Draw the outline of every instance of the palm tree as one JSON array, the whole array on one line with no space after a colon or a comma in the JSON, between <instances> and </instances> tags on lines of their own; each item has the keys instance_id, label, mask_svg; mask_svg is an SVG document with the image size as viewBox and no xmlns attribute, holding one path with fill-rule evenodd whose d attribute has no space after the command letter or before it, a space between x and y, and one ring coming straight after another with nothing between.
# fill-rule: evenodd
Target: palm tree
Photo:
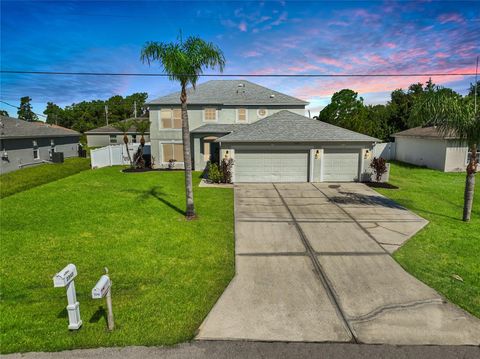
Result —
<instances>
[{"instance_id":1,"label":"palm tree","mask_svg":"<svg viewBox=\"0 0 480 359\"><path fill-rule=\"evenodd\" d=\"M462 144L466 143L469 151L471 155L466 170L466 181L464 195L464 200L463 221L468 221L470 220L474 194L475 180L475 175L478 163L476 155L480 141L480 117L476 109L474 102L474 98L470 96L463 97L447 89L438 89L440 90L426 92L423 98L414 105L411 116L425 124L436 126L443 135L454 135L458 137L458 142Z\"/></svg>"},{"instance_id":2,"label":"palm tree","mask_svg":"<svg viewBox=\"0 0 480 359\"><path fill-rule=\"evenodd\" d=\"M139 159L143 159L143 153L145 144L145 140L144 136L147 131L149 130L150 126L150 121L146 119L137 119L134 121L134 125L136 129L136 130L141 136L139 149L137 158L137 162Z\"/></svg>"},{"instance_id":3,"label":"palm tree","mask_svg":"<svg viewBox=\"0 0 480 359\"><path fill-rule=\"evenodd\" d=\"M132 161L128 146L129 139L127 134L132 126L132 121L130 120L124 120L112 124L112 126L123 133L123 141L124 141L127 154L130 164L131 167L132 165Z\"/></svg>"},{"instance_id":4,"label":"palm tree","mask_svg":"<svg viewBox=\"0 0 480 359\"><path fill-rule=\"evenodd\" d=\"M141 59L143 63L151 64L151 62L158 61L170 80L177 81L181 84L180 102L181 102L183 150L184 155L185 175L186 201L186 219L192 219L196 216L194 205L192 179L192 168L190 146L190 137L187 108L187 93L186 89L189 84L195 89L199 77L205 69L213 69L218 68L222 73L225 63L225 59L222 51L215 45L205 41L198 37L192 36L183 41L180 34L178 41L173 43L155 42L147 42L144 46L141 52Z\"/></svg>"}]
</instances>

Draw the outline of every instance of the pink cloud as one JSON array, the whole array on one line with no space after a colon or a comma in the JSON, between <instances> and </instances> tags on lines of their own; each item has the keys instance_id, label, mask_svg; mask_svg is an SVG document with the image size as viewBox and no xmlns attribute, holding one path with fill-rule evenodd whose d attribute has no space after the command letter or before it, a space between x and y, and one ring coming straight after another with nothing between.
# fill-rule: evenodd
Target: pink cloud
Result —
<instances>
[{"instance_id":1,"label":"pink cloud","mask_svg":"<svg viewBox=\"0 0 480 359\"><path fill-rule=\"evenodd\" d=\"M243 57L249 58L252 57L257 57L263 55L259 52L254 50L251 50L247 51L243 53Z\"/></svg>"},{"instance_id":2,"label":"pink cloud","mask_svg":"<svg viewBox=\"0 0 480 359\"><path fill-rule=\"evenodd\" d=\"M441 52L437 52L435 55L435 57L440 58L445 58L449 57L449 55L445 53Z\"/></svg>"},{"instance_id":3,"label":"pink cloud","mask_svg":"<svg viewBox=\"0 0 480 359\"><path fill-rule=\"evenodd\" d=\"M465 23L465 20L463 16L457 13L446 13L439 16L438 19L441 24L450 23L450 22L462 24Z\"/></svg>"},{"instance_id":4,"label":"pink cloud","mask_svg":"<svg viewBox=\"0 0 480 359\"><path fill-rule=\"evenodd\" d=\"M386 47L392 49L396 48L398 46L395 43L391 42L387 42L383 45Z\"/></svg>"},{"instance_id":5,"label":"pink cloud","mask_svg":"<svg viewBox=\"0 0 480 359\"><path fill-rule=\"evenodd\" d=\"M247 24L243 21L239 23L238 28L240 31L245 32L247 31Z\"/></svg>"}]
</instances>

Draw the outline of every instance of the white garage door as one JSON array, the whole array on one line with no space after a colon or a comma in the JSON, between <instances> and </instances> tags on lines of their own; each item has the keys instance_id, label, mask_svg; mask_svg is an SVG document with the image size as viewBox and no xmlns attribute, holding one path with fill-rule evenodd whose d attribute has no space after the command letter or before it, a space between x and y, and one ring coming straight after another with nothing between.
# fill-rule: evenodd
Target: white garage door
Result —
<instances>
[{"instance_id":1,"label":"white garage door","mask_svg":"<svg viewBox=\"0 0 480 359\"><path fill-rule=\"evenodd\" d=\"M308 182L308 152L272 151L235 151L235 182Z\"/></svg>"},{"instance_id":2,"label":"white garage door","mask_svg":"<svg viewBox=\"0 0 480 359\"><path fill-rule=\"evenodd\" d=\"M331 150L324 152L323 161L323 181L332 182L336 181L343 182L358 181L359 161L359 152L335 151Z\"/></svg>"}]
</instances>

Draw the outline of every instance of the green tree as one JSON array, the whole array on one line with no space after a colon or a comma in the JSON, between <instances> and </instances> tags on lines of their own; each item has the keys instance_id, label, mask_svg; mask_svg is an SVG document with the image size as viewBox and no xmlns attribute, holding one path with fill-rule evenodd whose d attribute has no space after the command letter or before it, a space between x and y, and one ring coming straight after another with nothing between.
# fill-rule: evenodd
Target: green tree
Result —
<instances>
[{"instance_id":1,"label":"green tree","mask_svg":"<svg viewBox=\"0 0 480 359\"><path fill-rule=\"evenodd\" d=\"M129 150L128 145L129 141L128 137L128 133L133 124L132 121L128 120L124 120L112 124L113 127L117 129L123 133L123 138L127 154L130 164L131 168L133 166L132 159Z\"/></svg>"},{"instance_id":2,"label":"green tree","mask_svg":"<svg viewBox=\"0 0 480 359\"><path fill-rule=\"evenodd\" d=\"M474 96L476 91L477 101L479 101L480 99L480 80L475 83L471 83L470 86L469 91L467 96L475 97Z\"/></svg>"},{"instance_id":3,"label":"green tree","mask_svg":"<svg viewBox=\"0 0 480 359\"><path fill-rule=\"evenodd\" d=\"M52 102L47 102L47 106L43 113L47 116L46 123L59 125L62 121L63 113L63 109L57 105Z\"/></svg>"},{"instance_id":4,"label":"green tree","mask_svg":"<svg viewBox=\"0 0 480 359\"><path fill-rule=\"evenodd\" d=\"M460 145L466 143L471 155L466 170L466 179L464 195L464 200L463 221L469 221L470 220L474 194L475 180L475 175L478 163L476 154L480 143L480 116L474 104L474 99L470 96L462 97L455 93L449 89L440 89L437 91L433 91L426 93L422 100L415 103L411 116L417 121L425 124L434 125L445 135L454 135L458 136Z\"/></svg>"},{"instance_id":5,"label":"green tree","mask_svg":"<svg viewBox=\"0 0 480 359\"><path fill-rule=\"evenodd\" d=\"M10 117L8 112L5 110L0 110L0 115L3 116Z\"/></svg>"},{"instance_id":6,"label":"green tree","mask_svg":"<svg viewBox=\"0 0 480 359\"><path fill-rule=\"evenodd\" d=\"M142 62L150 64L157 61L168 75L170 80L177 81L180 83L181 91L180 99L182 112L182 130L185 176L186 198L186 218L191 219L196 216L194 204L192 178L192 167L190 147L190 134L188 121L187 104L187 87L190 83L194 89L200 76L207 68L213 69L218 68L222 73L225 63L225 59L222 51L215 45L205 41L198 37L192 36L183 41L180 34L178 42L171 43L157 42L147 42L144 46L141 52L141 58Z\"/></svg>"},{"instance_id":7,"label":"green tree","mask_svg":"<svg viewBox=\"0 0 480 359\"><path fill-rule=\"evenodd\" d=\"M31 104L31 98L27 96L20 98L20 104L19 108L17 112L18 116L18 118L23 120L32 122L34 121L38 121L38 116L33 112Z\"/></svg>"}]
</instances>

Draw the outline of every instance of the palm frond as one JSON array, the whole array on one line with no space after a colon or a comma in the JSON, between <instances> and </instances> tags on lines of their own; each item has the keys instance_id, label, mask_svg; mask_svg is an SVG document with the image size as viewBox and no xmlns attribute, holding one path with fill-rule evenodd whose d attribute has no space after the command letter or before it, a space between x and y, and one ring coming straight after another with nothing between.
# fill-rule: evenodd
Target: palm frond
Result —
<instances>
[{"instance_id":1,"label":"palm frond","mask_svg":"<svg viewBox=\"0 0 480 359\"><path fill-rule=\"evenodd\" d=\"M149 130L150 126L150 121L145 119L137 119L136 121L135 119L134 125L138 133L143 136Z\"/></svg>"},{"instance_id":2,"label":"palm frond","mask_svg":"<svg viewBox=\"0 0 480 359\"><path fill-rule=\"evenodd\" d=\"M113 123L111 126L122 132L124 134L125 134L129 131L132 126L132 121L130 120L123 120L125 121L121 121Z\"/></svg>"}]
</instances>

